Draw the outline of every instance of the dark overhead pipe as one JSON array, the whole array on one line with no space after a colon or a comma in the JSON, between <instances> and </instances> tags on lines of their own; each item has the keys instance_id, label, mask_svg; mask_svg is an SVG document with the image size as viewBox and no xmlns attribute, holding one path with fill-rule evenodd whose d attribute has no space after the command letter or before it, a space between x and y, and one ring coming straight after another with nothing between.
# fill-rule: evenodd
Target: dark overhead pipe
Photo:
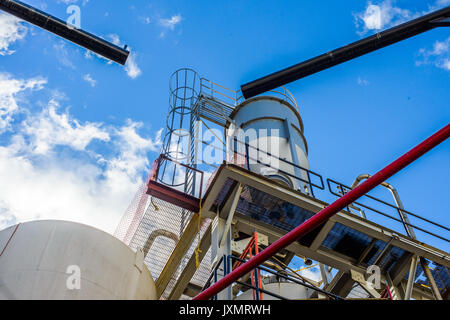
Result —
<instances>
[{"instance_id":1,"label":"dark overhead pipe","mask_svg":"<svg viewBox=\"0 0 450 320\"><path fill-rule=\"evenodd\" d=\"M449 18L450 16L450 6L447 7L402 24L358 41L287 68L256 80L248 83L241 86L241 91L246 99L276 88L318 72L347 61L406 39L440 26L450 26Z\"/></svg>"},{"instance_id":2,"label":"dark overhead pipe","mask_svg":"<svg viewBox=\"0 0 450 320\"><path fill-rule=\"evenodd\" d=\"M205 300L209 299L258 266L292 243L298 240L325 222L331 217L386 180L450 137L450 124L447 125L393 162L388 165L351 191L347 193L337 200L317 213L297 227L273 243L258 254L237 268L207 289L196 296L193 300Z\"/></svg>"},{"instance_id":3,"label":"dark overhead pipe","mask_svg":"<svg viewBox=\"0 0 450 320\"><path fill-rule=\"evenodd\" d=\"M5 0L0 0L0 9L28 22L51 32L59 36L98 54L108 59L123 65L125 64L130 52L87 32L70 26L65 22L57 18L19 1Z\"/></svg>"}]
</instances>

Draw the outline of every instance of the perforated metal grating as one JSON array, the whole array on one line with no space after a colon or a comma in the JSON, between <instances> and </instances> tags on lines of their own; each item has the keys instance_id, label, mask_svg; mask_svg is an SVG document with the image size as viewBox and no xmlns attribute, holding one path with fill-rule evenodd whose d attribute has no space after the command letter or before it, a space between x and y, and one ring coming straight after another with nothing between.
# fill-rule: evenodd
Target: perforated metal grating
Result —
<instances>
[{"instance_id":1,"label":"perforated metal grating","mask_svg":"<svg viewBox=\"0 0 450 320\"><path fill-rule=\"evenodd\" d=\"M236 211L244 215L287 231L289 231L296 227L311 217L314 213L305 209L282 200L274 196L249 186L244 186L237 206ZM215 211L225 203L223 203L234 184L231 179L227 179L216 200L213 206L213 210Z\"/></svg>"},{"instance_id":2,"label":"perforated metal grating","mask_svg":"<svg viewBox=\"0 0 450 320\"><path fill-rule=\"evenodd\" d=\"M435 268L431 271L434 277L438 287L442 290L444 290L448 288L450 288L450 273L449 268L439 264L436 264Z\"/></svg>"},{"instance_id":3,"label":"perforated metal grating","mask_svg":"<svg viewBox=\"0 0 450 320\"><path fill-rule=\"evenodd\" d=\"M148 200L148 195L146 194L147 186L143 182L140 186L130 204L126 210L124 214L115 231L114 236L121 240L126 244L129 245L132 237L136 231L137 228L141 220L147 206Z\"/></svg>"},{"instance_id":4,"label":"perforated metal grating","mask_svg":"<svg viewBox=\"0 0 450 320\"><path fill-rule=\"evenodd\" d=\"M278 198L248 186L244 186L236 211L255 219L287 231L291 230L311 217L314 213L305 209L282 200ZM373 238L361 232L336 222L321 245L330 249L355 259L358 259L370 244ZM390 247L384 255L379 263L380 267L386 271L390 271L393 268L405 251L397 247ZM224 202L234 185L233 180L227 179L213 206L214 211L223 206ZM377 240L363 262L372 265L379 256L387 244L381 240ZM418 273L422 270L418 268Z\"/></svg>"},{"instance_id":5,"label":"perforated metal grating","mask_svg":"<svg viewBox=\"0 0 450 320\"><path fill-rule=\"evenodd\" d=\"M145 263L151 272L154 279L157 280L184 231L186 226L192 217L193 213L176 206L160 199L154 198L147 208L130 242L130 247L134 249L143 248L145 256ZM183 258L181 263L168 285L161 298L167 298L172 290L182 271L193 254L197 244L198 239L197 236ZM210 271L210 259L205 256L193 280L196 285L203 286L206 281ZM201 237L208 227L210 220L206 218L201 227Z\"/></svg>"},{"instance_id":6,"label":"perforated metal grating","mask_svg":"<svg viewBox=\"0 0 450 320\"><path fill-rule=\"evenodd\" d=\"M335 224L331 230L328 234L322 245L328 248L355 259L358 259L361 255L366 247L370 244L372 238L367 235L363 233L343 225L339 223L335 223Z\"/></svg>"}]
</instances>

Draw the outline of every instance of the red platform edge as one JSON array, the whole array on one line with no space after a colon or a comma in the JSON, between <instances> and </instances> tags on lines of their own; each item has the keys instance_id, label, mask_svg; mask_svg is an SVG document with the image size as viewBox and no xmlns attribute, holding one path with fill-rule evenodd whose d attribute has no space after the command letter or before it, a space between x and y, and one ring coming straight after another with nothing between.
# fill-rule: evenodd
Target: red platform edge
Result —
<instances>
[{"instance_id":1,"label":"red platform edge","mask_svg":"<svg viewBox=\"0 0 450 320\"><path fill-rule=\"evenodd\" d=\"M148 184L147 194L163 200L190 211L195 213L199 212L200 206L200 200L197 198L157 182L152 180L150 180Z\"/></svg>"}]
</instances>

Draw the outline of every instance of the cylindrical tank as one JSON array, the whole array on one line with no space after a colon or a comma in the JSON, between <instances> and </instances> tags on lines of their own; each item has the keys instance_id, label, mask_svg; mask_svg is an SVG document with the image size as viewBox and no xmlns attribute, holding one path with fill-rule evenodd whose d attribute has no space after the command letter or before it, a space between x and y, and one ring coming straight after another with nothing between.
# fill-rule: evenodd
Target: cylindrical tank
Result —
<instances>
[{"instance_id":1,"label":"cylindrical tank","mask_svg":"<svg viewBox=\"0 0 450 320\"><path fill-rule=\"evenodd\" d=\"M306 171L291 164L292 163L306 169L309 169L307 154L307 143L304 137L302 120L298 111L292 103L274 96L259 96L245 101L234 109L227 124L227 140L229 151L228 156L232 155L234 159L228 158L228 161L237 162L254 172L278 181L302 192L309 193L308 183L303 183L309 179ZM245 145L235 140L246 142L249 146ZM247 159L243 154L249 154ZM237 150L238 155L232 153ZM296 177L301 177L303 182ZM265 164L258 163L259 161Z\"/></svg>"},{"instance_id":2,"label":"cylindrical tank","mask_svg":"<svg viewBox=\"0 0 450 320\"><path fill-rule=\"evenodd\" d=\"M89 226L77 223L62 221L33 221L10 227L0 232L0 299L55 299L59 300L98 299L156 299L156 291L154 282L150 272L143 262L143 253L139 250L135 252L119 240L111 235Z\"/></svg>"},{"instance_id":3,"label":"cylindrical tank","mask_svg":"<svg viewBox=\"0 0 450 320\"><path fill-rule=\"evenodd\" d=\"M273 293L286 299L293 300L298 300L309 299L315 296L316 292L312 289L306 287L295 283L285 281L281 281L275 276L263 277L263 283L262 288L267 291ZM234 300L253 300L253 296L254 290L249 289L237 296ZM263 300L279 300L279 299L269 294L263 293Z\"/></svg>"}]
</instances>

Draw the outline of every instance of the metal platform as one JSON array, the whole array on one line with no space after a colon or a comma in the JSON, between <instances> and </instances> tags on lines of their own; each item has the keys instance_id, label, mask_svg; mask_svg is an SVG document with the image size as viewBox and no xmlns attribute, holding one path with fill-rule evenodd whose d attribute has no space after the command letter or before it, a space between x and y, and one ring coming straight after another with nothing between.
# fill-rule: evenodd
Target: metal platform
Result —
<instances>
[{"instance_id":1,"label":"metal platform","mask_svg":"<svg viewBox=\"0 0 450 320\"><path fill-rule=\"evenodd\" d=\"M382 269L382 282L388 281L401 288L405 286L412 255L416 255L430 260L439 268L450 268L450 257L449 253L412 239L395 231L346 211L341 211L323 225L287 248L296 255L307 257L337 269L340 273L347 274L350 270L364 275L369 265L376 264ZM295 191L273 181L232 164L223 164L218 170L215 177L203 199L203 215L213 219L219 211L220 218L227 219L229 214L233 214L232 221L234 234L241 232L249 235L255 230L269 236L269 242L274 242L289 231L303 222L326 206L327 203L302 193ZM244 186L234 213L222 209L239 185ZM415 283L412 297L433 299L431 290L425 286ZM450 281L441 281L440 286L442 292L446 292L450 286ZM416 275L416 281L422 272L419 265Z\"/></svg>"}]
</instances>

